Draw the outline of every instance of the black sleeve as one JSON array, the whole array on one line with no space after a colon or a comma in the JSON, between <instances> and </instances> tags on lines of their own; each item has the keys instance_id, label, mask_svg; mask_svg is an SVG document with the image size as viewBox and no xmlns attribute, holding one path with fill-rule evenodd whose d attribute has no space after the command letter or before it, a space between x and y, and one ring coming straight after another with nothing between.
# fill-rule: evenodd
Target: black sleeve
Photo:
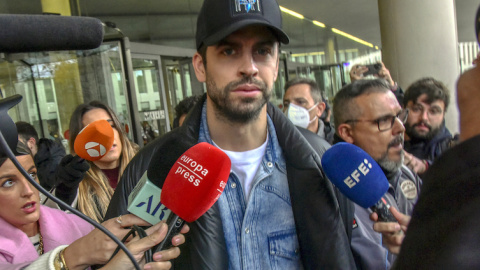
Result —
<instances>
[{"instance_id":1,"label":"black sleeve","mask_svg":"<svg viewBox=\"0 0 480 270\"><path fill-rule=\"evenodd\" d=\"M70 205L72 204L76 197L78 192L79 183L71 187L66 186L62 183L60 183L55 189L55 196L67 204ZM65 209L64 209L59 205L62 210L67 210Z\"/></svg>"},{"instance_id":2,"label":"black sleeve","mask_svg":"<svg viewBox=\"0 0 480 270\"><path fill-rule=\"evenodd\" d=\"M443 154L428 170L425 177L419 199L413 211L411 220L399 255L396 260L395 269L480 269L479 245L480 237L480 186L479 178L480 174L480 153L479 149L480 141L479 135L454 147Z\"/></svg>"},{"instance_id":3,"label":"black sleeve","mask_svg":"<svg viewBox=\"0 0 480 270\"><path fill-rule=\"evenodd\" d=\"M41 186L48 190L49 190L55 186L56 179L55 176L56 169L58 165L62 159L66 154L63 146L51 140L42 138L39 142L37 154L35 155L34 160L35 164L37 168L37 173Z\"/></svg>"}]
</instances>

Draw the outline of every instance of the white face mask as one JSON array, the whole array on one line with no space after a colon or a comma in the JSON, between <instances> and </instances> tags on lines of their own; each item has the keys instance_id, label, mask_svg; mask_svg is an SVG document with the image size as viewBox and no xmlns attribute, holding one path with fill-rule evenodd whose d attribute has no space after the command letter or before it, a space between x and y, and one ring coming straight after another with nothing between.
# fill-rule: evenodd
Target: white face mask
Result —
<instances>
[{"instance_id":1,"label":"white face mask","mask_svg":"<svg viewBox=\"0 0 480 270\"><path fill-rule=\"evenodd\" d=\"M316 120L318 116L315 116L311 121L310 118L309 112L315 108L318 104L318 103L313 106L309 109L308 110L300 106L290 103L288 108L286 112L286 115L294 125L304 128L307 128L309 124Z\"/></svg>"}]
</instances>

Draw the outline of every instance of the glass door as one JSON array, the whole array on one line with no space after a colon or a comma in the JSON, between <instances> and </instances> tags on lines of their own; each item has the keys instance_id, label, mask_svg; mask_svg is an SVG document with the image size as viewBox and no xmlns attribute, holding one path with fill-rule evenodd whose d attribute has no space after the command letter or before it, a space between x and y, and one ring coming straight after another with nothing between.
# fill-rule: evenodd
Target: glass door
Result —
<instances>
[{"instance_id":1,"label":"glass door","mask_svg":"<svg viewBox=\"0 0 480 270\"><path fill-rule=\"evenodd\" d=\"M132 64L135 87L135 93L137 102L137 106L140 120L140 126L144 145L149 143L157 137L161 136L170 130L170 119L167 117L168 111L163 83L163 75L160 71L161 61L159 56L143 54L132 54Z\"/></svg>"}]
</instances>

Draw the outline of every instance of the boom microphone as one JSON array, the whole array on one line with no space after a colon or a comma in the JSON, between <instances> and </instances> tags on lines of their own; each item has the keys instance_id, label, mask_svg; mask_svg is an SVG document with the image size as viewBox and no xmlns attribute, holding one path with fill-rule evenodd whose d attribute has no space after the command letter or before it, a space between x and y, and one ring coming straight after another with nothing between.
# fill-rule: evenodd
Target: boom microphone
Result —
<instances>
[{"instance_id":1,"label":"boom microphone","mask_svg":"<svg viewBox=\"0 0 480 270\"><path fill-rule=\"evenodd\" d=\"M156 247L156 252L170 247L172 238L175 235L180 231L185 221L188 222L193 222L206 212L218 199L226 186L230 172L231 162L228 156L222 151L216 147L207 143L203 142L193 146L178 158L165 179L162 189L161 203L171 210L172 214L167 218L168 231L164 240Z\"/></svg>"},{"instance_id":2,"label":"boom microphone","mask_svg":"<svg viewBox=\"0 0 480 270\"><path fill-rule=\"evenodd\" d=\"M397 221L389 210L389 206L386 200L383 196L387 191L389 187L388 180L378 164L362 149L352 144L342 142L334 145L325 152L321 160L322 166L326 175L335 186L347 197L355 203L365 208L370 208L377 213L380 221L389 222L395 222Z\"/></svg>"},{"instance_id":3,"label":"boom microphone","mask_svg":"<svg viewBox=\"0 0 480 270\"><path fill-rule=\"evenodd\" d=\"M74 150L77 155L84 159L91 161L96 161L100 159L107 154L113 145L114 139L114 135L113 130L110 124L107 120L102 119L92 122L83 128L79 133L75 139L74 144Z\"/></svg>"},{"instance_id":4,"label":"boom microphone","mask_svg":"<svg viewBox=\"0 0 480 270\"><path fill-rule=\"evenodd\" d=\"M23 52L51 51L68 50L84 50L93 49L99 47L103 39L103 26L101 21L95 18L87 17L78 17L47 15L24 15L2 14L0 17L0 52L12 53Z\"/></svg>"}]
</instances>

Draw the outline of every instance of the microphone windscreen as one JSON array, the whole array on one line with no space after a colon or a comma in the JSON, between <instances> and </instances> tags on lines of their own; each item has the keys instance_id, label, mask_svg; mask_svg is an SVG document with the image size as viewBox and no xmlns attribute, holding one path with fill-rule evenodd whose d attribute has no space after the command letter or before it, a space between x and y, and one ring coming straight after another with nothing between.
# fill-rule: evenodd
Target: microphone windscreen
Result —
<instances>
[{"instance_id":1,"label":"microphone windscreen","mask_svg":"<svg viewBox=\"0 0 480 270\"><path fill-rule=\"evenodd\" d=\"M162 151L157 151L152 157L149 164L147 171L147 175L149 180L158 187L162 188L165 181L171 169L174 165L178 158L182 156L185 152L198 142L195 140L191 140L185 137L169 137L165 143L163 144Z\"/></svg>"},{"instance_id":2,"label":"microphone windscreen","mask_svg":"<svg viewBox=\"0 0 480 270\"><path fill-rule=\"evenodd\" d=\"M95 18L87 17L77 17L50 15L25 15L3 14L0 17L0 52L12 53L23 52L51 51L68 50L84 50L93 49L99 47L103 40L103 26L101 21Z\"/></svg>"},{"instance_id":3,"label":"microphone windscreen","mask_svg":"<svg viewBox=\"0 0 480 270\"><path fill-rule=\"evenodd\" d=\"M365 208L369 208L379 201L383 195L387 192L389 186L387 178L380 167L373 158L368 155L364 150L352 144L342 142L334 145L326 151L322 157L321 161L324 172L331 182L346 196L352 201Z\"/></svg>"},{"instance_id":4,"label":"microphone windscreen","mask_svg":"<svg viewBox=\"0 0 480 270\"><path fill-rule=\"evenodd\" d=\"M110 124L107 120L102 119L92 122L82 129L79 133L75 139L74 144L74 149L76 154L82 158L86 160L92 161L96 161L100 159L107 154L113 145L114 140L114 136L113 129Z\"/></svg>"},{"instance_id":5,"label":"microphone windscreen","mask_svg":"<svg viewBox=\"0 0 480 270\"><path fill-rule=\"evenodd\" d=\"M16 126L12 119L8 114L8 110L17 104L22 100L22 96L17 94L0 100L0 131L5 139L7 144L14 154L16 154L16 150L18 141L18 134ZM0 158L6 157L6 150L0 149Z\"/></svg>"},{"instance_id":6,"label":"microphone windscreen","mask_svg":"<svg viewBox=\"0 0 480 270\"><path fill-rule=\"evenodd\" d=\"M161 203L182 219L188 222L193 222L206 212L218 199L226 186L230 172L231 162L228 156L222 151L216 147L207 143L203 142L193 146L177 159L166 178L162 188Z\"/></svg>"}]
</instances>

